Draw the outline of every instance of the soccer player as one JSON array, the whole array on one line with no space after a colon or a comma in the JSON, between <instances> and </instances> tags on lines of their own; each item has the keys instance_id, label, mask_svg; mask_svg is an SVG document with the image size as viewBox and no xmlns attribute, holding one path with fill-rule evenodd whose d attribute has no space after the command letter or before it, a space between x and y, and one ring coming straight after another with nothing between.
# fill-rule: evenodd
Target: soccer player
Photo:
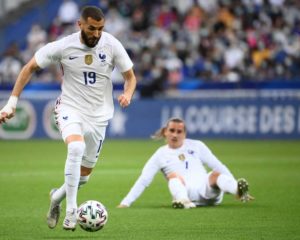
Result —
<instances>
[{"instance_id":1,"label":"soccer player","mask_svg":"<svg viewBox=\"0 0 300 240\"><path fill-rule=\"evenodd\" d=\"M168 187L173 199L172 206L175 208L193 208L197 206L214 205L220 204L223 198L224 193L234 194L239 199L244 202L254 199L248 192L248 182L244 179L236 180L227 167L220 162L203 142L186 138L186 130L185 123L180 118L172 118L167 122L166 126L158 130L152 137L156 139L164 138L167 144L159 148L151 157L145 165L141 174L125 198L123 199L118 207L121 208L129 207L142 193L150 184L158 171L163 173L168 182ZM212 171L208 173L203 165L207 165Z\"/></svg>"},{"instance_id":2,"label":"soccer player","mask_svg":"<svg viewBox=\"0 0 300 240\"><path fill-rule=\"evenodd\" d=\"M29 81L32 74L40 68L45 68L52 64L57 63L61 65L63 73L62 91L56 102L54 113L57 125L67 146L67 157L65 165L65 182L60 188L50 190L50 206L47 216L47 223L50 228L55 228L59 219L61 202L66 196L66 214L62 227L67 230L75 230L76 226L77 195L78 187L86 183L97 161L105 136L108 120L112 118L114 109L113 103L111 73L115 65L121 73L124 79L124 92L117 98L121 107L127 107L130 103L136 87L136 79L133 69L133 63L121 43L109 33L103 31L105 20L102 10L93 6L86 6L82 10L78 23L80 31L48 44L38 50L33 57L23 68L18 77L8 102L0 112L0 124L14 116L18 99L24 87Z\"/></svg>"}]
</instances>

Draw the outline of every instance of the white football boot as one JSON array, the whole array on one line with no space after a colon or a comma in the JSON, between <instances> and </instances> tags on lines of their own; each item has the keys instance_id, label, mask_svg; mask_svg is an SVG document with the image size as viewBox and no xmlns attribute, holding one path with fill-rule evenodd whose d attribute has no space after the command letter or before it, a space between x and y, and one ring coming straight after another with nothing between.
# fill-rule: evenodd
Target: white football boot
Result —
<instances>
[{"instance_id":1,"label":"white football boot","mask_svg":"<svg viewBox=\"0 0 300 240\"><path fill-rule=\"evenodd\" d=\"M172 207L175 209L187 209L194 208L197 206L194 203L189 200L185 199L181 199L183 200L174 200L172 203Z\"/></svg>"},{"instance_id":2,"label":"white football boot","mask_svg":"<svg viewBox=\"0 0 300 240\"><path fill-rule=\"evenodd\" d=\"M77 220L76 213L76 209L73 209L72 212L67 211L66 214L63 224L63 229L68 230L72 230L73 232L76 228Z\"/></svg>"},{"instance_id":3,"label":"white football boot","mask_svg":"<svg viewBox=\"0 0 300 240\"><path fill-rule=\"evenodd\" d=\"M52 189L50 192L50 206L47 215L47 223L48 227L52 229L55 228L59 220L61 208L61 203L57 203L53 201L52 197L54 193L57 189Z\"/></svg>"}]
</instances>

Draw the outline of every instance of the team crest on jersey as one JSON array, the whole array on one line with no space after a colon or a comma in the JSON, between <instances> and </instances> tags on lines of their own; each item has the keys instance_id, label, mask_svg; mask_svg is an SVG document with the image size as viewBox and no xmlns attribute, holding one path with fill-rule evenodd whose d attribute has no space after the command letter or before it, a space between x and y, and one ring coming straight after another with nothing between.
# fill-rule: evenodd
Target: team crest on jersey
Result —
<instances>
[{"instance_id":1,"label":"team crest on jersey","mask_svg":"<svg viewBox=\"0 0 300 240\"><path fill-rule=\"evenodd\" d=\"M179 154L181 155L178 155L179 160L184 161L185 159L185 155L183 154Z\"/></svg>"},{"instance_id":2,"label":"team crest on jersey","mask_svg":"<svg viewBox=\"0 0 300 240\"><path fill-rule=\"evenodd\" d=\"M93 59L92 55L85 55L85 63L88 65L92 64L93 60Z\"/></svg>"},{"instance_id":3,"label":"team crest on jersey","mask_svg":"<svg viewBox=\"0 0 300 240\"><path fill-rule=\"evenodd\" d=\"M189 154L193 155L194 153L194 151L192 150L188 150L188 154Z\"/></svg>"},{"instance_id":4,"label":"team crest on jersey","mask_svg":"<svg viewBox=\"0 0 300 240\"><path fill-rule=\"evenodd\" d=\"M106 60L106 54L102 53L98 53L100 54L98 55L100 59L101 62L105 62Z\"/></svg>"}]
</instances>

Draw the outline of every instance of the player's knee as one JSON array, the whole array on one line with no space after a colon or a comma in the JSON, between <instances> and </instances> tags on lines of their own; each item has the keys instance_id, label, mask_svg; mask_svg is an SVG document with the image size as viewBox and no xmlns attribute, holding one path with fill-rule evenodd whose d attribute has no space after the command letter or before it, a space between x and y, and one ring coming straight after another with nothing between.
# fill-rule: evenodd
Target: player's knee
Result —
<instances>
[{"instance_id":1,"label":"player's knee","mask_svg":"<svg viewBox=\"0 0 300 240\"><path fill-rule=\"evenodd\" d=\"M168 184L169 188L178 188L185 187L185 186L181 180L182 179L176 178L172 178L168 180Z\"/></svg>"},{"instance_id":2,"label":"player's knee","mask_svg":"<svg viewBox=\"0 0 300 240\"><path fill-rule=\"evenodd\" d=\"M174 200L175 199L177 200L182 199L188 199L187 190L186 188L179 178L170 178L168 182L168 187L171 194Z\"/></svg>"},{"instance_id":3,"label":"player's knee","mask_svg":"<svg viewBox=\"0 0 300 240\"><path fill-rule=\"evenodd\" d=\"M70 142L68 145L68 159L70 159L72 161L81 161L83 155L85 150L85 143L81 141L73 141L75 142Z\"/></svg>"},{"instance_id":4,"label":"player's knee","mask_svg":"<svg viewBox=\"0 0 300 240\"><path fill-rule=\"evenodd\" d=\"M170 181L172 179L178 179L183 183L181 184L185 184L185 182L182 176L179 174L175 172L172 172L167 175L167 179Z\"/></svg>"}]
</instances>

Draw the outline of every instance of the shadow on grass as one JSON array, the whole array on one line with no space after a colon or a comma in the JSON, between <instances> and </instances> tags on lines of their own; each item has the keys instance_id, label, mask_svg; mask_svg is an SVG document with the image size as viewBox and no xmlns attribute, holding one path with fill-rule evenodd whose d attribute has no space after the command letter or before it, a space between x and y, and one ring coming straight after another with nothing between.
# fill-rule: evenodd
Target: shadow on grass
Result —
<instances>
[{"instance_id":1,"label":"shadow on grass","mask_svg":"<svg viewBox=\"0 0 300 240\"><path fill-rule=\"evenodd\" d=\"M86 236L80 235L74 236L68 235L70 236L61 236L53 238L54 237L45 237L41 239L57 240L72 239L95 239L99 238L100 240L101 236Z\"/></svg>"},{"instance_id":2,"label":"shadow on grass","mask_svg":"<svg viewBox=\"0 0 300 240\"><path fill-rule=\"evenodd\" d=\"M227 203L218 205L214 205L198 206L196 208L192 209L175 209L170 205L172 204L165 204L159 205L155 204L151 205L152 204L146 205L139 205L133 206L129 208L124 208L132 211L141 209L148 210L158 209L171 210L193 210L198 209L196 210L205 209L227 209L234 210L232 209L251 208L263 208L268 207L262 204L257 202L258 201L253 201L245 203L240 202L236 201L238 202Z\"/></svg>"}]
</instances>

